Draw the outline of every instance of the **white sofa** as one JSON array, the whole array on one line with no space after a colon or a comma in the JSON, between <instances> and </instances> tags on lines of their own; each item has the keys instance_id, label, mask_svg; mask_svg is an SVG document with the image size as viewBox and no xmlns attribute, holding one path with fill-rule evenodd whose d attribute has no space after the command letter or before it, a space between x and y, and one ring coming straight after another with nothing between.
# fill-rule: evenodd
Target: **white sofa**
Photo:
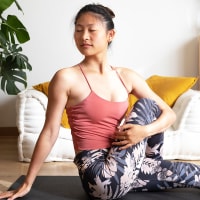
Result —
<instances>
[{"instance_id":1,"label":"white sofa","mask_svg":"<svg viewBox=\"0 0 200 200\"><path fill-rule=\"evenodd\" d=\"M174 104L173 109L177 115L177 119L175 123L165 132L165 138L163 149L163 155L165 159L199 160L200 160L200 91L190 89L181 95ZM44 121L47 103L47 96L41 92L36 90L32 88L30 88L23 91L17 95L16 107L17 117L16 124L19 132L18 145L18 149L19 161L30 162L31 156L37 139L43 126ZM60 129L59 136L51 152L45 161L45 162L56 161L72 161L74 157L74 153L72 139L70 129L66 129L61 126Z\"/></svg>"}]
</instances>

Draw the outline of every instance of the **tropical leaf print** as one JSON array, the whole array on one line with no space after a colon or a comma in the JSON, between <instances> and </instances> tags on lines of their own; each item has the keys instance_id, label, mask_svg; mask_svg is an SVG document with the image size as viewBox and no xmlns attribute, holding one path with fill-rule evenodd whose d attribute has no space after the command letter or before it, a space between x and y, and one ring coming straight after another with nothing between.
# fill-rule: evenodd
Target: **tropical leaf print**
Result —
<instances>
[{"instance_id":1,"label":"tropical leaf print","mask_svg":"<svg viewBox=\"0 0 200 200\"><path fill-rule=\"evenodd\" d=\"M96 184L93 184L89 183L89 187L92 192L92 194L91 192L92 196L94 196L103 200L103 199L107 199L111 198L112 194L112 190L110 188L110 181L109 179L104 181L100 181L102 180L97 176L94 180Z\"/></svg>"},{"instance_id":2,"label":"tropical leaf print","mask_svg":"<svg viewBox=\"0 0 200 200\"><path fill-rule=\"evenodd\" d=\"M153 173L161 171L161 167L160 166L161 161L159 161L149 158L145 158L141 167L141 172L145 174L155 174Z\"/></svg>"},{"instance_id":3,"label":"tropical leaf print","mask_svg":"<svg viewBox=\"0 0 200 200\"><path fill-rule=\"evenodd\" d=\"M151 147L147 145L146 150L146 156L149 157L150 157L154 155L160 154L160 144L158 144L154 145L153 147Z\"/></svg>"}]
</instances>

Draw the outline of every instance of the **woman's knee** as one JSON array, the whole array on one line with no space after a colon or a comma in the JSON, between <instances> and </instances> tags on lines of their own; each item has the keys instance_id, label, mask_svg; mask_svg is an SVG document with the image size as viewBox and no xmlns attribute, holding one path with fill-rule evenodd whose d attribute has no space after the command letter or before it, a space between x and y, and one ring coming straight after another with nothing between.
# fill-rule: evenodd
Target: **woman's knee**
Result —
<instances>
[{"instance_id":1,"label":"woman's knee","mask_svg":"<svg viewBox=\"0 0 200 200\"><path fill-rule=\"evenodd\" d=\"M154 100L147 98L141 98L135 103L132 109L127 118L126 123L131 123L136 124L145 125L150 123L158 118L161 113L161 111L160 109Z\"/></svg>"}]
</instances>

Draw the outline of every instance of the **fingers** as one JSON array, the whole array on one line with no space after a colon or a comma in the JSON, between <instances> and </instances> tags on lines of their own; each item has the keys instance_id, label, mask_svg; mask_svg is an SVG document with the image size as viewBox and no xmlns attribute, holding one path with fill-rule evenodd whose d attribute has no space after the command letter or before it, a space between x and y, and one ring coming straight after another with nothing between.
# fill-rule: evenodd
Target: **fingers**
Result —
<instances>
[{"instance_id":1,"label":"fingers","mask_svg":"<svg viewBox=\"0 0 200 200\"><path fill-rule=\"evenodd\" d=\"M118 126L119 131L122 131L127 130L133 127L133 124L125 124L123 125L119 127Z\"/></svg>"},{"instance_id":2,"label":"fingers","mask_svg":"<svg viewBox=\"0 0 200 200\"><path fill-rule=\"evenodd\" d=\"M116 140L118 141L114 141L112 144L112 145L121 146L127 144L129 142L126 140Z\"/></svg>"},{"instance_id":3,"label":"fingers","mask_svg":"<svg viewBox=\"0 0 200 200\"><path fill-rule=\"evenodd\" d=\"M119 141L117 142L121 141L125 141L128 140L126 141L130 140L130 133L128 133L128 130L119 130L115 132L115 139L114 137L115 141Z\"/></svg>"},{"instance_id":4,"label":"fingers","mask_svg":"<svg viewBox=\"0 0 200 200\"><path fill-rule=\"evenodd\" d=\"M9 200L13 200L9 197L11 197L17 192L14 190L12 191L7 191L0 194L0 199L10 198L9 199Z\"/></svg>"},{"instance_id":5,"label":"fingers","mask_svg":"<svg viewBox=\"0 0 200 200\"><path fill-rule=\"evenodd\" d=\"M116 139L119 141L124 141L128 139L127 136L128 135L123 134L125 135L119 135Z\"/></svg>"},{"instance_id":6,"label":"fingers","mask_svg":"<svg viewBox=\"0 0 200 200\"><path fill-rule=\"evenodd\" d=\"M119 150L123 150L128 148L134 145L129 143L125 145L120 147Z\"/></svg>"},{"instance_id":7,"label":"fingers","mask_svg":"<svg viewBox=\"0 0 200 200\"><path fill-rule=\"evenodd\" d=\"M114 139L114 140L113 144L120 145L125 144L126 139L127 141L127 136L125 135L116 135Z\"/></svg>"},{"instance_id":8,"label":"fingers","mask_svg":"<svg viewBox=\"0 0 200 200\"><path fill-rule=\"evenodd\" d=\"M4 199L7 198L7 200L13 200L19 197L25 196L30 190L30 188L25 186L24 184L22 187L21 187L17 190L7 191L0 194L0 199Z\"/></svg>"},{"instance_id":9,"label":"fingers","mask_svg":"<svg viewBox=\"0 0 200 200\"><path fill-rule=\"evenodd\" d=\"M134 145L134 144L129 143L129 141L127 140L123 140L119 141L116 141L111 144L115 146L120 146L119 150L123 150L128 148Z\"/></svg>"},{"instance_id":10,"label":"fingers","mask_svg":"<svg viewBox=\"0 0 200 200\"><path fill-rule=\"evenodd\" d=\"M120 146L119 150L120 149L121 150L126 149L136 144L137 141L136 138L134 138L132 134L131 136L129 132L128 134L128 130L123 130L125 131L117 131L115 134L115 138L113 143L111 144L115 146Z\"/></svg>"},{"instance_id":11,"label":"fingers","mask_svg":"<svg viewBox=\"0 0 200 200\"><path fill-rule=\"evenodd\" d=\"M19 197L21 197L25 195L27 193L23 192L19 192L15 191L15 192L9 194L5 197L3 198L9 198L6 200L13 200Z\"/></svg>"},{"instance_id":12,"label":"fingers","mask_svg":"<svg viewBox=\"0 0 200 200\"><path fill-rule=\"evenodd\" d=\"M19 197L23 197L24 196L30 191L30 187L27 187L24 183L19 189L14 192L14 194L7 200L13 200Z\"/></svg>"}]
</instances>

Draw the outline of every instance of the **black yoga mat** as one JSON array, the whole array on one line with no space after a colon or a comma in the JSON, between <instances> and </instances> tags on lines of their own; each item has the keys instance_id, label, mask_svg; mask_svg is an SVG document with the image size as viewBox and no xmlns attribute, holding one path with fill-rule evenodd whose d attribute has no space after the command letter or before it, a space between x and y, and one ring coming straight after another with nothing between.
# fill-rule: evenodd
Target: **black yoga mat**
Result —
<instances>
[{"instance_id":1,"label":"black yoga mat","mask_svg":"<svg viewBox=\"0 0 200 200\"><path fill-rule=\"evenodd\" d=\"M35 181L33 185L32 189L30 193L24 197L20 198L20 200L88 200L88 199L82 188L80 180L78 176L38 176ZM200 189L188 188L182 188L180 189L175 189L159 192L131 192L124 197L119 200L200 200ZM15 189L24 181L24 176L22 176L17 179L15 183L13 183L9 190Z\"/></svg>"}]
</instances>

